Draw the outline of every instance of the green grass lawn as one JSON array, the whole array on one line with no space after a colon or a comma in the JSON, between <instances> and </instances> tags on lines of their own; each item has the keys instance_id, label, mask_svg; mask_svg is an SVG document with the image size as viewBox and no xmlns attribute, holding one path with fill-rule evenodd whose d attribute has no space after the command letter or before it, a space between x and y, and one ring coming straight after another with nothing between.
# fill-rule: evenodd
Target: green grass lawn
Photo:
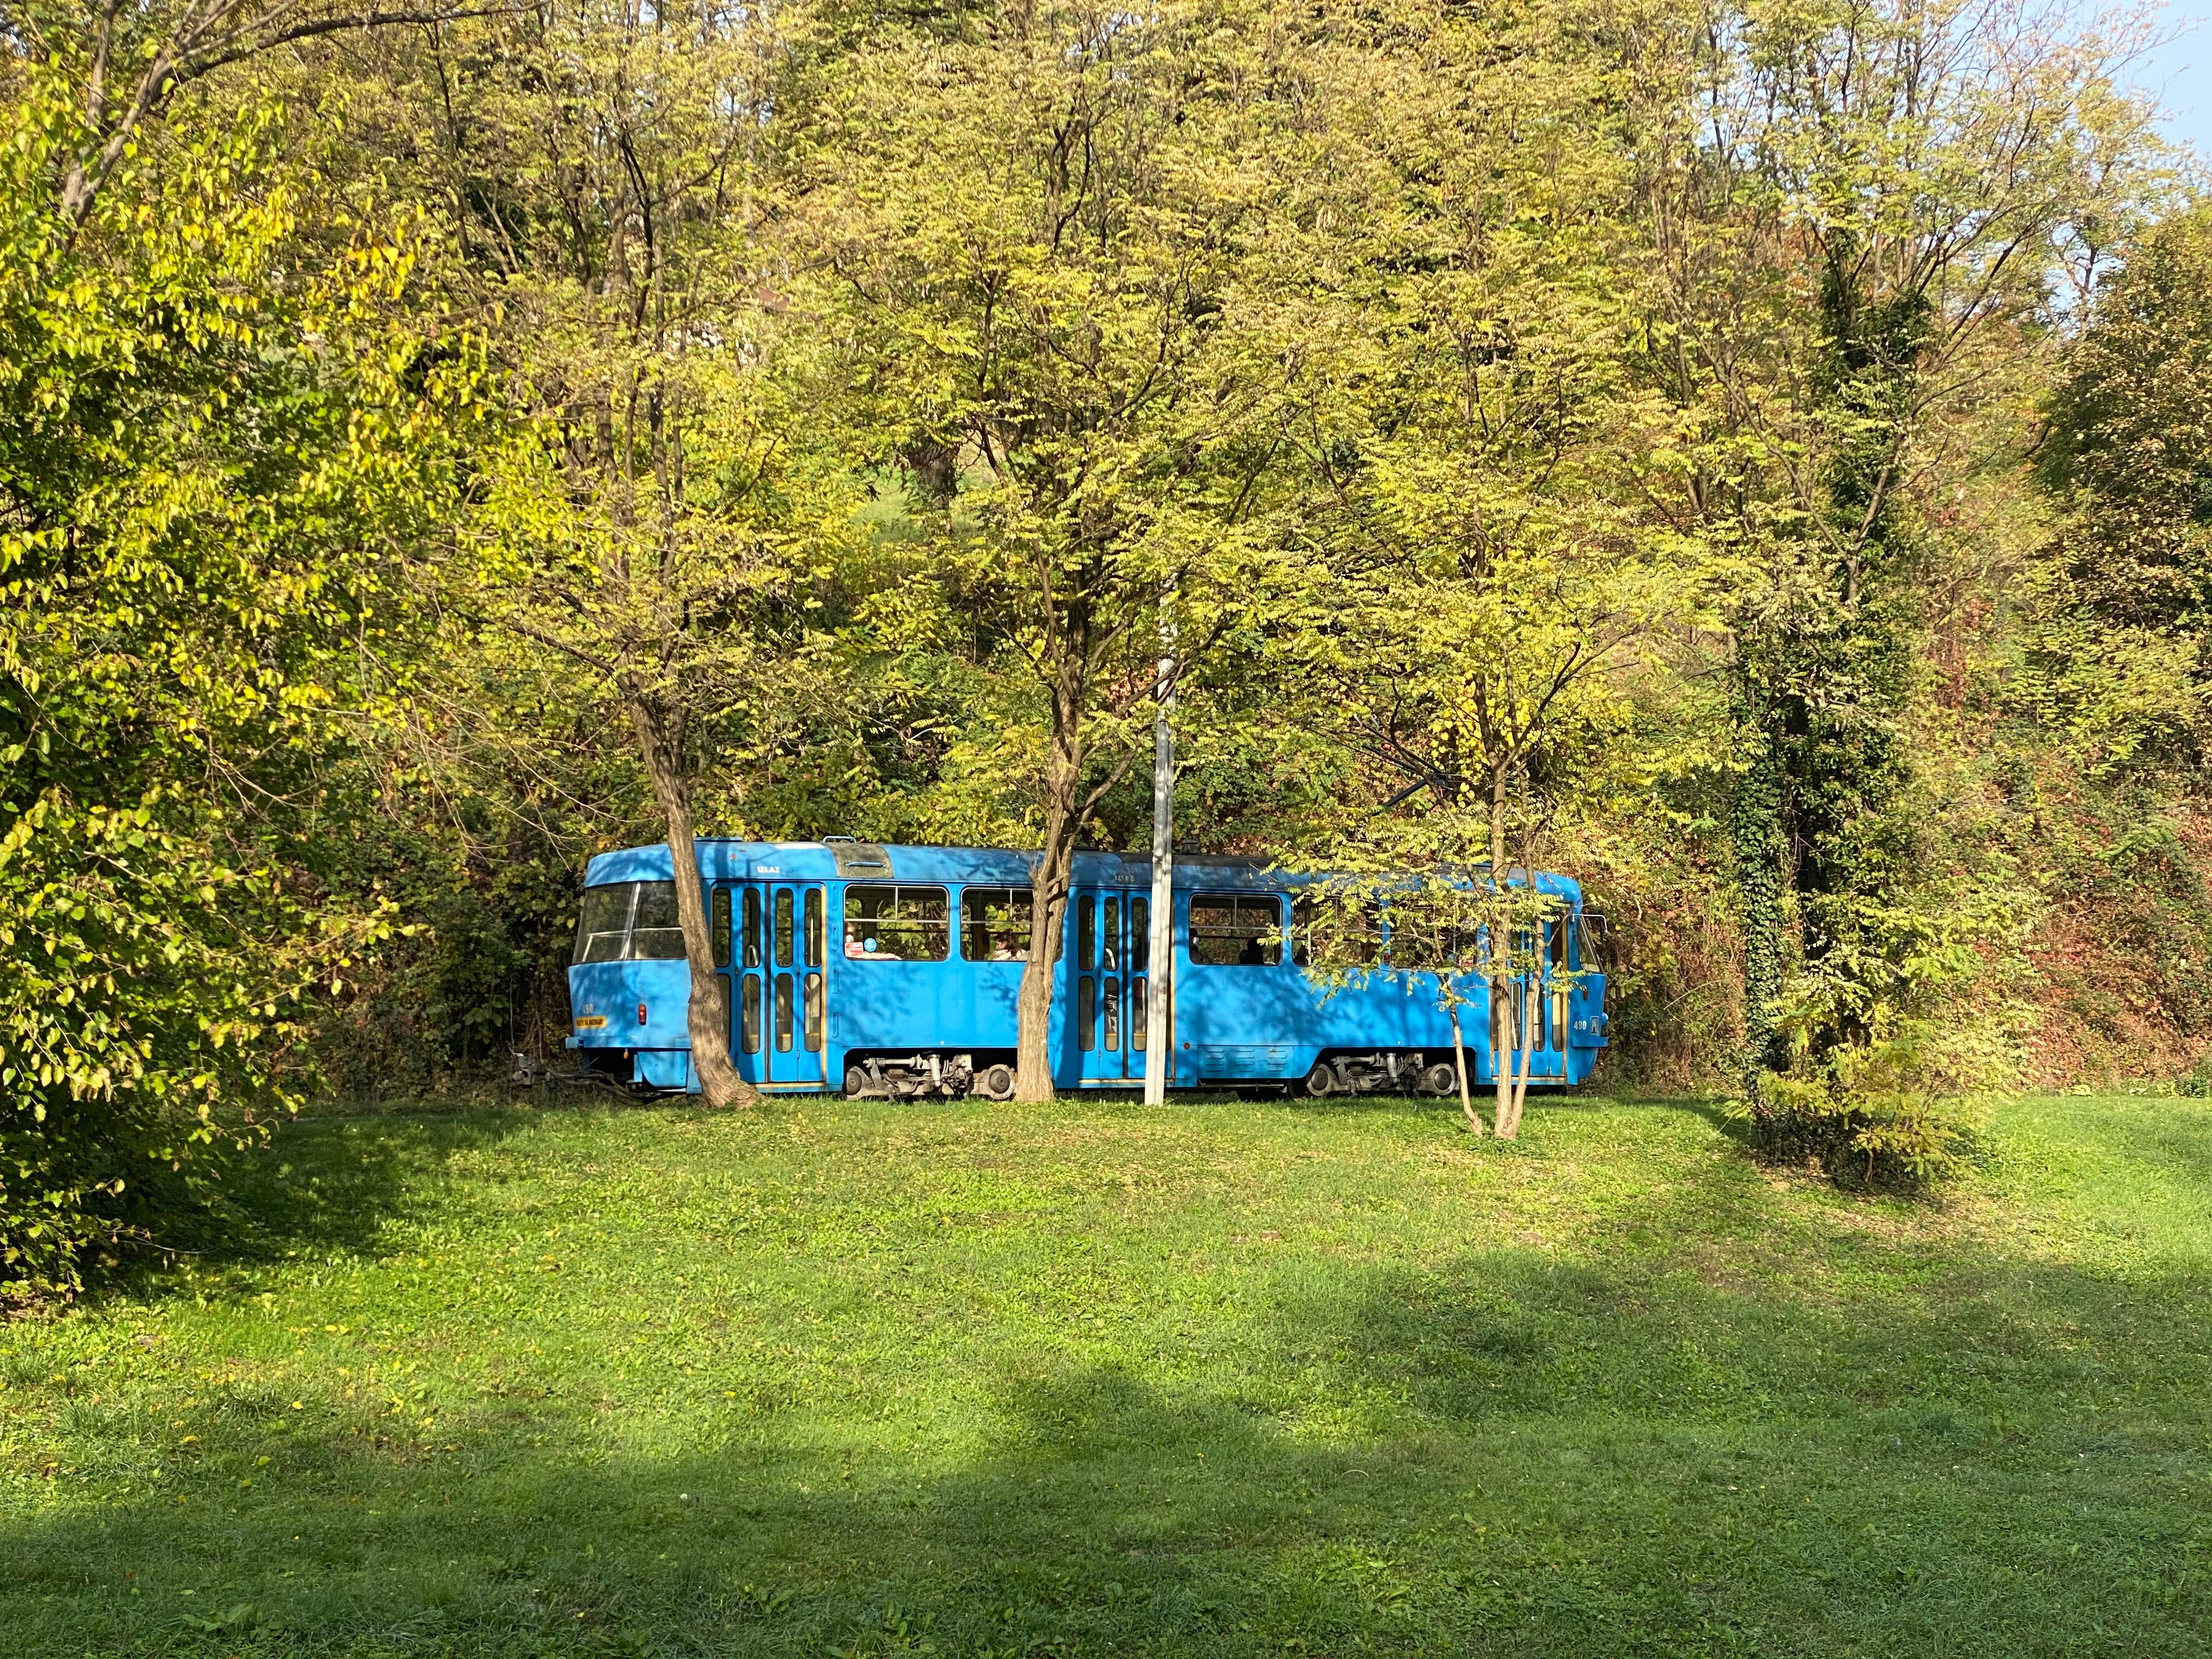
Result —
<instances>
[{"instance_id":1,"label":"green grass lawn","mask_svg":"<svg viewBox=\"0 0 2212 1659\"><path fill-rule=\"evenodd\" d=\"M1061 1103L1049 1109L811 1101L723 1117L686 1108L384 1115L302 1121L253 1170L224 1247L124 1295L0 1330L0 1655L290 1655L1349 1653L2202 1655L2212 1650L2212 1103L2112 1098L2024 1101L2001 1113L1986 1166L1938 1203L1856 1198L1750 1164L1705 1109L1584 1099L1534 1109L1521 1146L1469 1141L1437 1105Z\"/></svg>"}]
</instances>

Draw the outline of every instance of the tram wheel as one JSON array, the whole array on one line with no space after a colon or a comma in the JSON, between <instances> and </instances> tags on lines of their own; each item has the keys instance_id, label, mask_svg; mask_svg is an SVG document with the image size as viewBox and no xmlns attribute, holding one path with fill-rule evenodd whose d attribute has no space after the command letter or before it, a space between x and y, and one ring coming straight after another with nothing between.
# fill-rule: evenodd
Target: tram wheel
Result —
<instances>
[{"instance_id":1,"label":"tram wheel","mask_svg":"<svg viewBox=\"0 0 2212 1659\"><path fill-rule=\"evenodd\" d=\"M869 1085L868 1074L864 1067L854 1065L845 1074L843 1092L847 1098L857 1098L866 1094Z\"/></svg>"},{"instance_id":2,"label":"tram wheel","mask_svg":"<svg viewBox=\"0 0 2212 1659\"><path fill-rule=\"evenodd\" d=\"M1334 1070L1325 1063L1317 1063L1308 1074L1304 1081L1304 1090L1309 1096L1316 1098L1324 1098L1339 1092L1339 1084Z\"/></svg>"},{"instance_id":3,"label":"tram wheel","mask_svg":"<svg viewBox=\"0 0 2212 1659\"><path fill-rule=\"evenodd\" d=\"M1427 1066L1421 1073L1420 1083L1425 1092L1433 1096L1442 1097L1456 1093L1457 1073L1455 1066L1440 1063Z\"/></svg>"},{"instance_id":4,"label":"tram wheel","mask_svg":"<svg viewBox=\"0 0 2212 1659\"><path fill-rule=\"evenodd\" d=\"M985 1097L995 1101L1003 1102L1012 1098L1015 1089L1015 1076L1013 1069L1001 1063L986 1068L976 1079L975 1091Z\"/></svg>"}]
</instances>

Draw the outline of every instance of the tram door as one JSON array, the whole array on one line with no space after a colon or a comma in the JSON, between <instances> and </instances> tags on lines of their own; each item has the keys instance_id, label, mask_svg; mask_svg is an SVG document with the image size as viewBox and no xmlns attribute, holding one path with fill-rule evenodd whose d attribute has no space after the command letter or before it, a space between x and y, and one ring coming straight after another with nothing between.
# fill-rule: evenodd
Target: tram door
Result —
<instances>
[{"instance_id":1,"label":"tram door","mask_svg":"<svg viewBox=\"0 0 2212 1659\"><path fill-rule=\"evenodd\" d=\"M1148 1004L1149 896L1121 891L1079 891L1072 904L1074 925L1073 1025L1083 1080L1106 1082L1139 1081L1146 1075Z\"/></svg>"},{"instance_id":2,"label":"tram door","mask_svg":"<svg viewBox=\"0 0 2212 1659\"><path fill-rule=\"evenodd\" d=\"M765 882L748 884L738 890L736 982L733 1012L734 1049L740 1075L750 1083L771 1085L819 1085L823 1081L826 936L825 892L822 885Z\"/></svg>"},{"instance_id":3,"label":"tram door","mask_svg":"<svg viewBox=\"0 0 2212 1659\"><path fill-rule=\"evenodd\" d=\"M1542 1039L1530 1062L1531 1077L1563 1081L1567 1073L1566 1055L1572 981L1570 971L1569 949L1571 917L1561 915L1547 920Z\"/></svg>"},{"instance_id":4,"label":"tram door","mask_svg":"<svg viewBox=\"0 0 2212 1659\"><path fill-rule=\"evenodd\" d=\"M1545 936L1540 951L1541 972L1516 980L1510 988L1506 997L1496 999L1492 1024L1492 1047L1498 1066L1519 1069L1523 1061L1515 1049L1515 1019L1526 1020L1530 1049L1526 1062L1528 1077L1533 1082L1558 1082L1565 1078L1571 984L1567 957L1569 919L1559 918L1544 922Z\"/></svg>"}]
</instances>

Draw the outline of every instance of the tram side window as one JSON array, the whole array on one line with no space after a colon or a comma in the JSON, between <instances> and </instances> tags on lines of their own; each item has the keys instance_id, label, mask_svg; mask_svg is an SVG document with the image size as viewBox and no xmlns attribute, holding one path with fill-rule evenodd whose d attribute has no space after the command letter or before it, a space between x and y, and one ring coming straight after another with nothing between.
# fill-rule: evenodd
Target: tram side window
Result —
<instances>
[{"instance_id":1,"label":"tram side window","mask_svg":"<svg viewBox=\"0 0 2212 1659\"><path fill-rule=\"evenodd\" d=\"M1277 896L1198 893L1192 897L1190 954L1193 963L1206 965L1273 965L1280 962L1281 902Z\"/></svg>"},{"instance_id":2,"label":"tram side window","mask_svg":"<svg viewBox=\"0 0 2212 1659\"><path fill-rule=\"evenodd\" d=\"M1392 967L1417 972L1471 971L1483 955L1480 931L1466 926L1455 906L1440 904L1433 899L1417 896L1391 901L1383 914L1388 924L1388 941L1382 941L1379 957Z\"/></svg>"},{"instance_id":3,"label":"tram side window","mask_svg":"<svg viewBox=\"0 0 2212 1659\"><path fill-rule=\"evenodd\" d=\"M949 900L945 888L935 886L853 886L846 889L844 956L850 960L945 961L950 949Z\"/></svg>"},{"instance_id":4,"label":"tram side window","mask_svg":"<svg viewBox=\"0 0 2212 1659\"><path fill-rule=\"evenodd\" d=\"M1304 968L1318 961L1325 969L1353 971L1374 968L1381 962L1382 942L1382 914L1379 903L1310 897L1294 899L1292 909L1293 963Z\"/></svg>"},{"instance_id":5,"label":"tram side window","mask_svg":"<svg viewBox=\"0 0 2212 1659\"><path fill-rule=\"evenodd\" d=\"M969 962L1019 962L1026 960L1032 922L1032 894L1030 889L968 887L962 893L963 956Z\"/></svg>"},{"instance_id":6,"label":"tram side window","mask_svg":"<svg viewBox=\"0 0 2212 1659\"><path fill-rule=\"evenodd\" d=\"M711 897L710 929L714 961L717 968L727 968L731 963L731 937L732 930L732 908L731 890L726 888L717 888Z\"/></svg>"}]
</instances>

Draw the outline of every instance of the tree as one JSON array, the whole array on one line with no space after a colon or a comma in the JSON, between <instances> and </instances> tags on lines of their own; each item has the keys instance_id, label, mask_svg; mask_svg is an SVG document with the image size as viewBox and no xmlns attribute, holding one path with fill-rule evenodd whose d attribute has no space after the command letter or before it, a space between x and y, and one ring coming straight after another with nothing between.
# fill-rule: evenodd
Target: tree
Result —
<instances>
[{"instance_id":1,"label":"tree","mask_svg":"<svg viewBox=\"0 0 2212 1659\"><path fill-rule=\"evenodd\" d=\"M1951 502L1999 435L2003 400L2032 379L2052 297L2071 257L2092 255L2133 179L2144 116L2108 90L2106 43L2071 33L2069 15L2024 4L1975 7L1943 3L1718 9L1686 22L1677 42L1647 41L1655 100L1640 131L1657 301L1645 326L1647 372L1675 406L1684 438L1652 476L1650 495L1682 529L1736 548L1747 562L1731 623L1736 755L1731 814L1745 957L1744 1094L1761 1134L1778 1146L1850 1144L1866 1129L1840 1080L1932 1007L1942 988L1918 973L1929 931L1948 932L1923 882L1925 817L1916 788L1914 710L1939 571L1972 552ZM1770 1085L1786 1074L1827 1080L1794 1089L1787 1106Z\"/></svg>"},{"instance_id":2,"label":"tree","mask_svg":"<svg viewBox=\"0 0 2212 1659\"><path fill-rule=\"evenodd\" d=\"M298 1098L300 1013L318 987L333 988L389 922L376 895L349 890L329 854L368 814L348 753L374 744L399 693L384 653L413 628L400 553L443 532L454 501L453 432L469 410L474 368L415 312L421 246L374 197L334 203L309 170L283 161L289 134L267 108L175 107L76 215L50 188L77 138L79 88L65 67L19 61L9 66L0 195L0 1251L10 1294L70 1292L99 1256L131 1240L167 1242L210 1146L253 1142ZM303 220L345 234L302 236Z\"/></svg>"},{"instance_id":3,"label":"tree","mask_svg":"<svg viewBox=\"0 0 2212 1659\"><path fill-rule=\"evenodd\" d=\"M1318 325L1313 399L1299 434L1326 488L1327 573L1278 643L1274 672L1304 689L1295 709L1361 757L1368 778L1358 828L1318 855L1423 872L1430 903L1451 914L1421 930L1422 957L1448 1001L1461 954L1488 977L1498 1054L1496 1124L1502 1138L1517 1133L1538 1029L1522 989L1542 968L1536 941L1558 908L1523 875L1562 849L1549 832L1609 765L1627 724L1624 689L1708 603L1714 575L1705 544L1650 514L1626 461L1654 447L1647 409L1621 371L1629 356L1628 155L1602 107L1611 88L1602 65L1547 13L1504 22L1438 9L1398 15L1365 65L1367 96L1350 100L1340 146L1351 212L1335 239L1339 283Z\"/></svg>"},{"instance_id":4,"label":"tree","mask_svg":"<svg viewBox=\"0 0 2212 1659\"><path fill-rule=\"evenodd\" d=\"M1285 86L1291 43L1265 10L1194 0L1139 16L1107 7L1012 8L964 16L942 31L889 30L854 54L812 134L805 209L854 377L855 421L880 433L874 454L910 479L918 510L932 514L942 580L991 653L1025 678L1039 742L1028 790L1040 839L1028 961L1019 997L1019 1098L1050 1097L1046 1023L1073 855L1090 816L1148 745L1154 657L1165 596L1171 594L1185 665L1251 605L1272 554L1284 392L1297 376L1297 354L1263 325L1263 303L1289 276L1277 229L1289 216L1283 164L1300 152Z\"/></svg>"},{"instance_id":5,"label":"tree","mask_svg":"<svg viewBox=\"0 0 2212 1659\"><path fill-rule=\"evenodd\" d=\"M650 787L673 860L678 907L691 976L689 1031L702 1094L715 1106L750 1098L729 1058L730 1021L695 859L696 788L714 765L732 711L756 708L785 647L804 634L807 580L857 505L834 461L821 466L781 367L776 267L760 235L773 177L766 132L786 46L771 16L705 6L690 14L585 0L493 26L489 40L441 33L423 52L398 58L392 118L418 124L422 187L438 200L466 263L456 272L493 347L517 421L510 441L486 455L466 604L484 625L579 667L617 718Z\"/></svg>"},{"instance_id":6,"label":"tree","mask_svg":"<svg viewBox=\"0 0 2212 1659\"><path fill-rule=\"evenodd\" d=\"M402 24L428 24L482 14L458 4L407 7L351 6L323 0L165 0L149 5L99 0L87 5L15 0L0 9L0 36L21 44L54 87L67 86L68 96L55 106L54 143L44 158L52 183L52 203L65 226L82 226L112 176L131 159L148 130L180 92L214 73L286 46L322 37Z\"/></svg>"},{"instance_id":7,"label":"tree","mask_svg":"<svg viewBox=\"0 0 2212 1659\"><path fill-rule=\"evenodd\" d=\"M2074 732L2083 762L2094 766L2203 763L2207 688L2212 688L2212 210L2196 205L2148 228L2100 286L2051 401L2038 471L2063 516L2052 547L2044 625L2028 690L2044 720Z\"/></svg>"}]
</instances>

